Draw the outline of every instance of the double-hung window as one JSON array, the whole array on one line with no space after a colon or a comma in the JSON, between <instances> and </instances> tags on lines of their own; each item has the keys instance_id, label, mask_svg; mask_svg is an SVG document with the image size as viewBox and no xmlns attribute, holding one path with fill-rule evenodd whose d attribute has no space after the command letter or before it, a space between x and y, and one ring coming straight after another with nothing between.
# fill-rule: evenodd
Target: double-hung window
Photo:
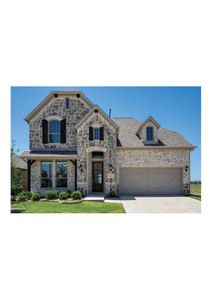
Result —
<instances>
[{"instance_id":1,"label":"double-hung window","mask_svg":"<svg viewBox=\"0 0 212 300\"><path fill-rule=\"evenodd\" d=\"M56 162L56 186L60 188L65 187L67 187L67 162L65 161L60 161Z\"/></svg>"},{"instance_id":2,"label":"double-hung window","mask_svg":"<svg viewBox=\"0 0 212 300\"><path fill-rule=\"evenodd\" d=\"M60 143L60 121L56 120L53 120L49 121L49 143Z\"/></svg>"},{"instance_id":3,"label":"double-hung window","mask_svg":"<svg viewBox=\"0 0 212 300\"><path fill-rule=\"evenodd\" d=\"M100 128L93 128L93 139L96 140L100 140Z\"/></svg>"},{"instance_id":4,"label":"double-hung window","mask_svg":"<svg viewBox=\"0 0 212 300\"><path fill-rule=\"evenodd\" d=\"M42 161L41 164L41 187L44 188L48 188L52 187L52 162L48 161Z\"/></svg>"}]
</instances>

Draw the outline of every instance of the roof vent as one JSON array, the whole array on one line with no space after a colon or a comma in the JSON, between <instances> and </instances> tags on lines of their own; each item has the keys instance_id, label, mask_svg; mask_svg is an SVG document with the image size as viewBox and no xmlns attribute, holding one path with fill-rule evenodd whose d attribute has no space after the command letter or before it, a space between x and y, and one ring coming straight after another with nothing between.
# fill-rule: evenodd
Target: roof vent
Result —
<instances>
[{"instance_id":1,"label":"roof vent","mask_svg":"<svg viewBox=\"0 0 212 300\"><path fill-rule=\"evenodd\" d=\"M95 109L94 112L97 113L98 113L98 109Z\"/></svg>"},{"instance_id":2,"label":"roof vent","mask_svg":"<svg viewBox=\"0 0 212 300\"><path fill-rule=\"evenodd\" d=\"M80 98L80 94L76 94L76 97L79 98Z\"/></svg>"}]
</instances>

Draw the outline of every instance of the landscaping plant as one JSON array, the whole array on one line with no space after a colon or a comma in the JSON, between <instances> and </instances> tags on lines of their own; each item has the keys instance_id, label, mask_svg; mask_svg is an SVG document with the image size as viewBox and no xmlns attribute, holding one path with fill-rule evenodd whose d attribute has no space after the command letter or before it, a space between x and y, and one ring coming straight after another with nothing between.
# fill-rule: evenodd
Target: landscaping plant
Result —
<instances>
[{"instance_id":1,"label":"landscaping plant","mask_svg":"<svg viewBox=\"0 0 212 300\"><path fill-rule=\"evenodd\" d=\"M40 193L36 192L33 192L31 198L32 201L39 201L40 199Z\"/></svg>"},{"instance_id":2,"label":"landscaping plant","mask_svg":"<svg viewBox=\"0 0 212 300\"><path fill-rule=\"evenodd\" d=\"M62 200L67 200L69 197L69 193L67 192L61 192L59 195L59 199Z\"/></svg>"},{"instance_id":3,"label":"landscaping plant","mask_svg":"<svg viewBox=\"0 0 212 300\"><path fill-rule=\"evenodd\" d=\"M14 141L11 148L11 195L14 196L15 196L23 190L22 179L20 170L16 167L16 164L14 160L15 149L14 151L15 146Z\"/></svg>"},{"instance_id":4,"label":"landscaping plant","mask_svg":"<svg viewBox=\"0 0 212 300\"><path fill-rule=\"evenodd\" d=\"M27 195L26 196L24 192L22 192L20 193L16 196L16 200L18 203L22 203L26 208L25 202L28 200Z\"/></svg>"},{"instance_id":5,"label":"landscaping plant","mask_svg":"<svg viewBox=\"0 0 212 300\"><path fill-rule=\"evenodd\" d=\"M58 193L55 191L47 191L45 194L45 198L48 200L53 200L58 199Z\"/></svg>"},{"instance_id":6,"label":"landscaping plant","mask_svg":"<svg viewBox=\"0 0 212 300\"><path fill-rule=\"evenodd\" d=\"M75 200L80 200L82 197L82 193L81 192L77 190L78 191L74 191L71 195L71 197Z\"/></svg>"}]
</instances>

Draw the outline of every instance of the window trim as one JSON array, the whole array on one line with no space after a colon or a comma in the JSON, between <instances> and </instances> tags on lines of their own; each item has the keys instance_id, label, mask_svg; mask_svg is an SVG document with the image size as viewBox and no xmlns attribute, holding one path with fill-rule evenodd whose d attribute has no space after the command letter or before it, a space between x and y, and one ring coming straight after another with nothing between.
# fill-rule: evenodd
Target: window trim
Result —
<instances>
[{"instance_id":1,"label":"window trim","mask_svg":"<svg viewBox=\"0 0 212 300\"><path fill-rule=\"evenodd\" d=\"M100 127L93 127L93 140L98 141L100 140L101 135L100 131ZM98 138L95 138L95 130L98 130Z\"/></svg>"},{"instance_id":2,"label":"window trim","mask_svg":"<svg viewBox=\"0 0 212 300\"><path fill-rule=\"evenodd\" d=\"M51 161L45 161L41 160L40 165L40 180L41 178L40 183L40 187L43 189L48 189L53 187L53 162ZM43 177L42 174L42 163L49 163L51 166L51 177ZM51 180L51 185L47 187L43 187L42 182L43 179L47 180L45 179Z\"/></svg>"},{"instance_id":3,"label":"window trim","mask_svg":"<svg viewBox=\"0 0 212 300\"><path fill-rule=\"evenodd\" d=\"M56 176L55 180L56 188L62 189L63 188L67 188L68 186L68 161L63 160L61 161L59 160L55 162L56 171L55 174L56 175L55 178ZM66 163L67 175L66 177L58 177L57 172L57 164L60 163ZM59 179L64 179L62 180L66 179L66 186L61 186L63 187L58 186L57 181Z\"/></svg>"},{"instance_id":4,"label":"window trim","mask_svg":"<svg viewBox=\"0 0 212 300\"><path fill-rule=\"evenodd\" d=\"M48 120L48 143L51 144L60 144L61 138L61 121L57 119L50 119L52 120ZM50 132L50 123L53 122L55 121L59 123L59 131L57 132ZM59 137L59 142L51 142L50 139L50 135L58 135Z\"/></svg>"},{"instance_id":5,"label":"window trim","mask_svg":"<svg viewBox=\"0 0 212 300\"><path fill-rule=\"evenodd\" d=\"M154 128L152 126L148 126L147 128L146 126L146 140L149 141L153 141L154 139ZM148 130L151 129L151 130L149 133ZM150 136L152 138L149 138L149 134Z\"/></svg>"}]
</instances>

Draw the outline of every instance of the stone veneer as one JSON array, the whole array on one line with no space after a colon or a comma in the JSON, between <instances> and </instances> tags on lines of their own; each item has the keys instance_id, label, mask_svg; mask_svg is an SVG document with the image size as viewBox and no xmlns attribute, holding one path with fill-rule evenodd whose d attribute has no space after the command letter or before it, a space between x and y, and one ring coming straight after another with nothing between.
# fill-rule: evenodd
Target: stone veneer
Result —
<instances>
[{"instance_id":1,"label":"stone veneer","mask_svg":"<svg viewBox=\"0 0 212 300\"><path fill-rule=\"evenodd\" d=\"M117 161L118 169L124 167L134 167L153 168L162 167L166 168L171 167L182 168L183 172L183 176L182 191L185 194L189 192L190 176L190 151L183 149L141 149L137 150L135 149L129 150L119 149L117 153ZM188 171L184 170L187 165L189 167ZM117 182L119 182L119 171L117 177Z\"/></svg>"},{"instance_id":2,"label":"stone veneer","mask_svg":"<svg viewBox=\"0 0 212 300\"><path fill-rule=\"evenodd\" d=\"M92 193L92 176L91 167L92 161L91 156L91 152L96 151L100 151L104 152L104 192L107 193L111 190L117 192L117 182L116 178L117 174L117 158L116 160L117 152L116 148L117 144L117 133L116 129L102 114L93 112L83 124L78 128L77 133L78 164L78 179L78 188L82 189L86 193ZM104 127L104 141L89 141L89 127L101 127ZM112 164L112 171L108 168ZM81 172L80 166L82 166L82 170Z\"/></svg>"},{"instance_id":3,"label":"stone veneer","mask_svg":"<svg viewBox=\"0 0 212 300\"><path fill-rule=\"evenodd\" d=\"M29 123L30 127L30 149L47 149L51 148L67 149L74 151L76 151L76 132L75 127L79 122L92 108L84 101L80 98L78 98L74 95L70 95L62 96L60 94L58 98L53 98ZM46 120L56 119L61 120L66 118L66 144L42 144L42 119L48 119ZM70 108L66 110L65 103L65 99L69 97L70 104Z\"/></svg>"},{"instance_id":4,"label":"stone veneer","mask_svg":"<svg viewBox=\"0 0 212 300\"><path fill-rule=\"evenodd\" d=\"M42 160L45 161L51 161L52 163L52 190L56 190L63 191L69 190L73 191L75 188L75 167L71 161L68 161L68 171L67 188L57 188L56 185L56 160L52 160L48 159L50 160ZM34 192L36 191L42 193L40 194L44 195L46 191L51 190L51 188L41 188L41 160L37 160L32 164L31 169L31 191Z\"/></svg>"},{"instance_id":5,"label":"stone veneer","mask_svg":"<svg viewBox=\"0 0 212 300\"><path fill-rule=\"evenodd\" d=\"M140 137L142 141L147 141L146 130L147 127L153 127L153 140L154 142L158 142L158 129L156 125L151 121L150 121L144 125L141 130L139 134L139 138Z\"/></svg>"}]
</instances>

